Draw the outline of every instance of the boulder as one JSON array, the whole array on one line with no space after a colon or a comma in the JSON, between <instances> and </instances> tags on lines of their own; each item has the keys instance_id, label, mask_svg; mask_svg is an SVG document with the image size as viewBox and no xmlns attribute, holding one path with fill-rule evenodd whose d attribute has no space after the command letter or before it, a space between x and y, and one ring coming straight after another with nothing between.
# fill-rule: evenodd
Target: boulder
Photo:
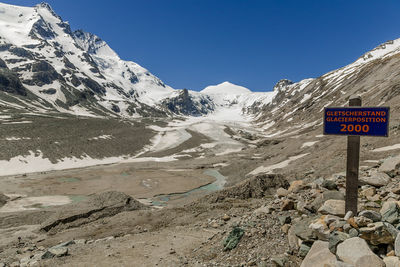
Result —
<instances>
[{"instance_id":1,"label":"boulder","mask_svg":"<svg viewBox=\"0 0 400 267\"><path fill-rule=\"evenodd\" d=\"M369 243L373 245L386 244L392 244L394 240L394 238L390 232L387 229L382 222L376 222L378 223L370 224L369 227L364 227L359 229L360 233L360 237L364 239L369 241Z\"/></svg>"},{"instance_id":2,"label":"boulder","mask_svg":"<svg viewBox=\"0 0 400 267\"><path fill-rule=\"evenodd\" d=\"M335 199L336 200L345 200L345 197L343 193L339 191L334 191L330 190L332 191L327 191L323 192L323 200Z\"/></svg>"},{"instance_id":3,"label":"boulder","mask_svg":"<svg viewBox=\"0 0 400 267\"><path fill-rule=\"evenodd\" d=\"M371 185L377 187L379 187L387 185L390 181L391 180L389 176L385 173L381 172L374 172L369 176L363 176L359 179L359 183L362 185L366 184Z\"/></svg>"},{"instance_id":4,"label":"boulder","mask_svg":"<svg viewBox=\"0 0 400 267\"><path fill-rule=\"evenodd\" d=\"M336 256L329 251L329 246L328 242L321 241L317 241L315 242L314 242L310 250L303 261L300 267L310 267L331 266L336 266L336 262L337 262Z\"/></svg>"},{"instance_id":5,"label":"boulder","mask_svg":"<svg viewBox=\"0 0 400 267\"><path fill-rule=\"evenodd\" d=\"M336 254L339 259L346 263L352 264L356 267L384 267L385 265L383 261L376 255L372 252L365 240L358 237L355 237L347 239L338 245Z\"/></svg>"},{"instance_id":6,"label":"boulder","mask_svg":"<svg viewBox=\"0 0 400 267\"><path fill-rule=\"evenodd\" d=\"M323 214L330 214L340 216L344 216L345 214L345 201L343 200L335 200L331 199L324 202L324 204L319 208L318 212L322 213Z\"/></svg>"}]
</instances>

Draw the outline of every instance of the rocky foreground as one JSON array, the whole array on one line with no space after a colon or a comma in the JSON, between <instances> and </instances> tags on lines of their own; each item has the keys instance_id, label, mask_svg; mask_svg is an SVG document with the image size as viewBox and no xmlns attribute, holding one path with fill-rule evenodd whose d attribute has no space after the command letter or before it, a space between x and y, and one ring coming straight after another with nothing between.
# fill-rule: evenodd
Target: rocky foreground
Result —
<instances>
[{"instance_id":1,"label":"rocky foreground","mask_svg":"<svg viewBox=\"0 0 400 267\"><path fill-rule=\"evenodd\" d=\"M58 208L54 207L16 213L5 213L0 215L0 266L109 266L115 264L122 266L199 266L300 266L304 267L325 266L371 267L382 266L400 266L400 182L399 175L400 157L391 157L361 171L359 194L359 214L345 213L345 176L341 173L325 178L314 177L312 172L290 183L280 174L259 174L236 185L208 195L186 205L160 209L142 204L124 193L110 192L92 195L87 200ZM0 206L10 201L9 197L0 194Z\"/></svg>"}]
</instances>

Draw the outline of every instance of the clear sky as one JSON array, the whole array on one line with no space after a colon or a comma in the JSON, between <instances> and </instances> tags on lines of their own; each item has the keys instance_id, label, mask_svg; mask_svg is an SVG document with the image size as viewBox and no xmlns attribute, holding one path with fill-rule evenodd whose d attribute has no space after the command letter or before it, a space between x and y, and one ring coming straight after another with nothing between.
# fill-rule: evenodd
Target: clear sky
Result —
<instances>
[{"instance_id":1,"label":"clear sky","mask_svg":"<svg viewBox=\"0 0 400 267\"><path fill-rule=\"evenodd\" d=\"M70 22L72 29L82 29L94 33L103 39L119 54L122 59L135 61L173 87L200 90L209 85L229 81L246 87L254 91L270 91L274 84L282 78L286 78L296 81L306 78L317 77L329 71L351 63L364 53L385 41L400 38L400 1L346 0L274 0L118 0L49 0L47 1L62 18ZM2 2L19 5L32 6L41 1L21 0L0 0Z\"/></svg>"}]
</instances>

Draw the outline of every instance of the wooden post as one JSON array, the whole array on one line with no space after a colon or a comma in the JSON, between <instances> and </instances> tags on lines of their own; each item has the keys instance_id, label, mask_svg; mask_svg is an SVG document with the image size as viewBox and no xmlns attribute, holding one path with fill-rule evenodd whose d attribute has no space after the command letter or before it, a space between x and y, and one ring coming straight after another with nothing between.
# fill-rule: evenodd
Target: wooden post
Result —
<instances>
[{"instance_id":1,"label":"wooden post","mask_svg":"<svg viewBox=\"0 0 400 267\"><path fill-rule=\"evenodd\" d=\"M346 180L346 185L345 208L345 212L352 211L355 217L357 214L358 190L359 163L360 143L360 136L348 136L347 149L347 157ZM349 106L361 106L362 104L361 97L357 96L352 96L349 100Z\"/></svg>"}]
</instances>

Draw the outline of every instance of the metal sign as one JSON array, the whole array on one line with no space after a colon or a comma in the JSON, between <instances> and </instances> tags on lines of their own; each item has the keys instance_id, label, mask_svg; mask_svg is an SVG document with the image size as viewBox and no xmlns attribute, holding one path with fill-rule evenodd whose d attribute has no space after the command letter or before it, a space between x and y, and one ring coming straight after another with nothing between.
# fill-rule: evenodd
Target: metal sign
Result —
<instances>
[{"instance_id":1,"label":"metal sign","mask_svg":"<svg viewBox=\"0 0 400 267\"><path fill-rule=\"evenodd\" d=\"M389 114L390 110L389 107L327 107L324 111L324 135L345 135L368 136L380 136L387 137L389 130Z\"/></svg>"}]
</instances>

